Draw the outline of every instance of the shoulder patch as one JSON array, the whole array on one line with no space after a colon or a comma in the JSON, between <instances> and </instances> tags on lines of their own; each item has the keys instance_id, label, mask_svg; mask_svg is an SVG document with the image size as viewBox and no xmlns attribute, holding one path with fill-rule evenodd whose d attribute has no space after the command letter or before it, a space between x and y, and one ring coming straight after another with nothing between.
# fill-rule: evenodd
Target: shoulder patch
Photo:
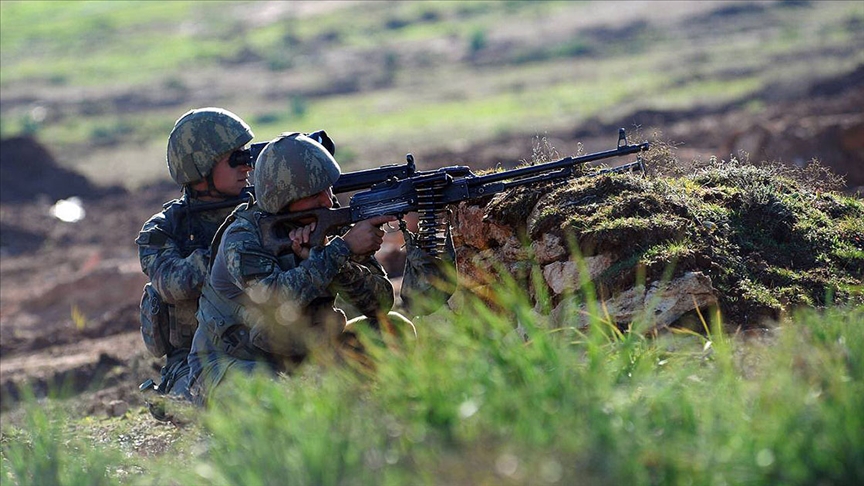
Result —
<instances>
[{"instance_id":1,"label":"shoulder patch","mask_svg":"<svg viewBox=\"0 0 864 486\"><path fill-rule=\"evenodd\" d=\"M240 259L240 272L244 278L252 278L272 273L277 263L275 257L257 252L246 252L242 251L239 253Z\"/></svg>"},{"instance_id":2,"label":"shoulder patch","mask_svg":"<svg viewBox=\"0 0 864 486\"><path fill-rule=\"evenodd\" d=\"M245 280L271 274L276 266L276 261L272 256L254 252L240 252L240 273Z\"/></svg>"},{"instance_id":3,"label":"shoulder patch","mask_svg":"<svg viewBox=\"0 0 864 486\"><path fill-rule=\"evenodd\" d=\"M157 228L154 228L146 231L141 231L135 241L139 246L154 247L159 247L164 246L170 236Z\"/></svg>"}]
</instances>

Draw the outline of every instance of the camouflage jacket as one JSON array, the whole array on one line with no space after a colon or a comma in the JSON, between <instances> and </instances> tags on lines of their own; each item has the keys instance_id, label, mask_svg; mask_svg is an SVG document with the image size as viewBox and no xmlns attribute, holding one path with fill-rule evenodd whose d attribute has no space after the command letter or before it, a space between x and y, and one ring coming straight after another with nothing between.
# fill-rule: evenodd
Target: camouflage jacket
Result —
<instances>
[{"instance_id":1,"label":"camouflage jacket","mask_svg":"<svg viewBox=\"0 0 864 486\"><path fill-rule=\"evenodd\" d=\"M145 223L136 240L142 270L150 279L152 284L168 307L170 318L169 343L175 348L189 348L197 323L196 314L200 293L208 272L209 251L211 240L227 215L231 213L231 208L205 211L195 211L195 206L204 203L184 196L179 199L170 201L163 206L163 211L154 215Z\"/></svg>"},{"instance_id":2,"label":"camouflage jacket","mask_svg":"<svg viewBox=\"0 0 864 486\"><path fill-rule=\"evenodd\" d=\"M380 264L372 256L356 261L342 237L332 237L326 245L312 249L308 258L303 261L291 254L278 256L262 245L261 232L256 222L262 213L254 204L249 210L236 212L237 217L226 229L222 236L203 298L199 321L213 346L207 346L246 359L257 356L240 356L251 349L253 355L259 350L268 359L274 356L303 357L311 344L310 340L330 339L342 332L346 321L345 314L334 306L337 294L364 315L373 318L390 311L394 302L393 287ZM241 353L234 353L225 332L236 331L237 326L249 334L244 335L252 346Z\"/></svg>"}]
</instances>

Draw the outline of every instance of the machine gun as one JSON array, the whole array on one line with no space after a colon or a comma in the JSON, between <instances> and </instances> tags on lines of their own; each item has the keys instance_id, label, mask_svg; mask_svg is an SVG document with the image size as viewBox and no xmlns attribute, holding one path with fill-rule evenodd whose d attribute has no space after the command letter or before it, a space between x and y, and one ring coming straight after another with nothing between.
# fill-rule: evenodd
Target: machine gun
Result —
<instances>
[{"instance_id":1,"label":"machine gun","mask_svg":"<svg viewBox=\"0 0 864 486\"><path fill-rule=\"evenodd\" d=\"M377 216L392 215L401 218L410 211L419 213L417 244L427 254L434 257L442 252L445 239L446 223L442 216L447 205L497 194L514 187L543 182L565 180L575 176L639 170L645 170L640 156L635 162L586 174L582 166L590 162L646 151L649 147L648 142L628 144L624 128L619 130L617 148L576 157L568 157L555 161L477 176L468 167L460 166L445 167L434 171L415 172L413 156L407 155L407 165L413 168L407 177L393 177L373 185L367 190L354 194L348 206L337 208L322 208L299 212L263 216L260 221L264 247L273 250L277 254L290 250L292 243L286 230L286 224L297 224L301 221L316 220L316 226L310 237L310 246L323 245L326 237L342 227Z\"/></svg>"}]
</instances>

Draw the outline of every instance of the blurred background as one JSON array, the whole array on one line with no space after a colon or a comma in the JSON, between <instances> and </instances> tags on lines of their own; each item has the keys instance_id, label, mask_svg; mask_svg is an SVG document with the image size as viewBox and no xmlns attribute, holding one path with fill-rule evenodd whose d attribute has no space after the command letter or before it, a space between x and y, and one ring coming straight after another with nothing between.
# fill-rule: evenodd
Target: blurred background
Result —
<instances>
[{"instance_id":1,"label":"blurred background","mask_svg":"<svg viewBox=\"0 0 864 486\"><path fill-rule=\"evenodd\" d=\"M466 163L475 168L530 157L537 137L545 137L564 155L574 152L579 141L591 152L614 147L618 128L676 143L683 158L738 155L742 149L754 159L801 163L815 157L849 172L842 164L862 161L862 66L864 62L864 4L844 1L599 1L467 1L121 2L4 2L0 6L0 112L3 140L23 136L45 148L60 166L76 171L98 186L117 186L130 190L169 180L164 160L166 138L175 120L192 107L219 106L237 113L251 125L258 140L268 140L281 132L326 129L338 145L340 162L349 170L402 162L406 153L414 153L420 167ZM26 174L21 166L31 163L3 142L3 187ZM851 183L863 184L859 167Z\"/></svg>"}]
</instances>

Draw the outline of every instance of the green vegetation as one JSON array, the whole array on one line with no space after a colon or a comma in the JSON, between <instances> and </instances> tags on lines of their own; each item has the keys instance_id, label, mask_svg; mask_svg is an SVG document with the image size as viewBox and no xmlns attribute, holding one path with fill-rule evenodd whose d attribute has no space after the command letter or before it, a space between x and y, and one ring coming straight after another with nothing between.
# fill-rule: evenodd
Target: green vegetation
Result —
<instances>
[{"instance_id":1,"label":"green vegetation","mask_svg":"<svg viewBox=\"0 0 864 486\"><path fill-rule=\"evenodd\" d=\"M863 306L862 279L864 272L864 206L861 199L831 192L843 185L840 179L815 162L800 170L777 164L756 165L736 160L720 161L713 159L684 177L641 177L629 175L608 175L574 180L570 185L549 191L530 189L494 200L486 212L490 218L521 229L532 242L550 234L572 239L582 257L608 253L616 264L602 275L598 283L611 295L625 290L641 279L656 281L672 269L671 278L698 271L709 277L718 292L725 322L733 326L751 327L766 318L777 319L799 307L823 306L833 301ZM655 170L675 169L677 162L655 158L647 165ZM546 209L530 220L527 216L542 196Z\"/></svg>"},{"instance_id":2,"label":"green vegetation","mask_svg":"<svg viewBox=\"0 0 864 486\"><path fill-rule=\"evenodd\" d=\"M209 58L232 45L229 39L218 40L214 33L220 26L214 10L209 13L205 31L196 35L191 35L178 28L177 20L196 15L195 2L49 2L4 2L2 6L2 37L4 70L0 82L5 87L12 83L48 81L55 84L110 86L115 83L139 83L152 81L184 64Z\"/></svg>"},{"instance_id":3,"label":"green vegetation","mask_svg":"<svg viewBox=\"0 0 864 486\"><path fill-rule=\"evenodd\" d=\"M567 234L586 257L598 248L615 254L617 263L594 283L584 278L572 304L583 305L584 328L570 321L554 326L539 267L516 277L501 272L494 288L480 297L466 292L455 311L442 310L416 320L420 339L387 348L369 344L376 370L312 359L292 377L234 376L204 410L168 402L175 425L154 422L142 408L111 419L76 416L74 403L55 400L6 413L0 437L0 479L11 484L385 484L752 484L756 485L857 484L864 475L864 323L864 207L861 200L831 192L840 181L817 163L803 169L714 160L682 177L658 174L646 178L623 174L579 179L554 191L524 187L491 202L486 215L511 224L526 224L525 210L544 198L560 210L542 210L524 231ZM653 323L640 317L623 329L597 305L595 288L656 279L667 281L685 270L706 272L719 292L720 307L660 333L642 334ZM659 145L647 154L653 172L675 172L668 148Z\"/></svg>"},{"instance_id":4,"label":"green vegetation","mask_svg":"<svg viewBox=\"0 0 864 486\"><path fill-rule=\"evenodd\" d=\"M576 302L586 302L588 328L554 327L535 308L550 309L548 295L526 295L538 271L527 272L528 286L505 275L484 300L468 295L459 310L418 319L421 339L393 352L375 351L376 373L312 362L291 378L235 380L206 411L177 406L178 425L155 423L143 409L115 418L80 417L73 401L30 399L22 409L4 412L0 440L0 479L4 484L550 484L859 484L864 478L864 218L863 201L831 192L837 182L814 165L802 170L714 160L679 177L600 176L548 193L527 188L492 207L492 217L521 226L542 196L566 211L541 210L524 230L529 237L556 232L571 238L583 256L614 250L617 263L596 282L585 282ZM370 137L436 147L458 135L478 141L509 132L553 130L612 113L744 102L755 112L763 106L752 96L783 81L841 74L864 62L860 44L864 14L855 2L784 2L725 6L725 20L707 23L692 19L670 28L633 19L614 27L576 28L549 41L519 40L511 50L501 39L508 29L523 32L586 16L587 2L389 2L302 13L251 15L255 2L4 2L0 3L0 86L3 90L2 136L33 133L59 153L88 155L76 164L112 164L112 172L140 181L149 165L164 178L164 139L176 117L203 98L226 105L251 122L260 140L284 130L328 129L349 161L361 156ZM593 287L623 288L643 278L668 279L687 270L705 271L719 291L721 312L692 316L699 325L648 337L610 324L595 303ZM678 164L651 151L650 170L673 174ZM755 328L762 318L776 318L776 328ZM816 45L832 55L810 55Z\"/></svg>"},{"instance_id":5,"label":"green vegetation","mask_svg":"<svg viewBox=\"0 0 864 486\"><path fill-rule=\"evenodd\" d=\"M130 437L140 442L147 412L129 412L122 418L94 421L32 404L25 421L3 421L1 477L8 484L536 484L854 484L864 478L864 359L864 307L833 307L822 312L806 311L761 336L728 336L720 332L670 334L649 340L635 333L622 334L595 316L589 330L547 329L515 285L500 288L499 313L480 301L470 301L459 315L436 314L421 321L422 339L402 351L376 353L377 372L372 375L310 364L292 379L238 379L209 410L173 432L194 440L168 442L158 457L140 456ZM151 422L146 437L165 435L167 425ZM516 318L527 333L527 342L512 330Z\"/></svg>"}]
</instances>

